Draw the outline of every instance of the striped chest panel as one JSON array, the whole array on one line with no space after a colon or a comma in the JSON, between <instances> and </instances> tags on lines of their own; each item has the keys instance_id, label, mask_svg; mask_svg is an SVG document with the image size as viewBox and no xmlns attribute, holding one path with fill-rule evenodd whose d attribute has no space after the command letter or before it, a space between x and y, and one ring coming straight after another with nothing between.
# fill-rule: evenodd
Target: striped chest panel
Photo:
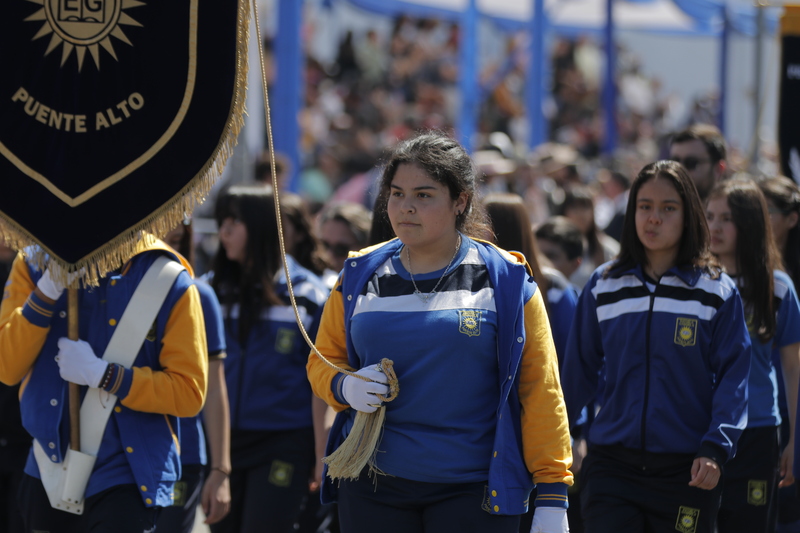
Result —
<instances>
[{"instance_id":1,"label":"striped chest panel","mask_svg":"<svg viewBox=\"0 0 800 533\"><path fill-rule=\"evenodd\" d=\"M442 280L436 293L425 303L414 293L414 286L400 263L398 254L381 264L359 295L353 316L367 312L417 312L451 310L468 308L485 310L495 312L494 290L490 282L487 268L476 249L472 245L462 261L457 264ZM415 276L416 285L422 293L430 293L438 281L441 271Z\"/></svg>"},{"instance_id":2,"label":"striped chest panel","mask_svg":"<svg viewBox=\"0 0 800 533\"><path fill-rule=\"evenodd\" d=\"M596 300L597 316L600 323L621 317L626 314L648 312L653 298L652 309L654 313L669 313L679 315L686 315L709 322L732 293L730 288L717 281L702 276L694 286L690 286L678 277L673 275L664 275L652 293L640 279L632 274L614 278L600 279L592 289L592 293Z\"/></svg>"}]
</instances>

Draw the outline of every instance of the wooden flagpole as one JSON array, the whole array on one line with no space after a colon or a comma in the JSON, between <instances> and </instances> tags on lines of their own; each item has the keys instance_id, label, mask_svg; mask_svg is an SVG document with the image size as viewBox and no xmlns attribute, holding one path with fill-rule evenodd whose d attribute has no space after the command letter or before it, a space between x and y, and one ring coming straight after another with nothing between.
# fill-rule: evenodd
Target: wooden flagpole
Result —
<instances>
[{"instance_id":1,"label":"wooden flagpole","mask_svg":"<svg viewBox=\"0 0 800 533\"><path fill-rule=\"evenodd\" d=\"M69 386L70 433L70 449L80 452L80 386L70 381ZM79 340L78 288L68 288L67 293L68 299L67 303L68 339L75 341Z\"/></svg>"}]
</instances>

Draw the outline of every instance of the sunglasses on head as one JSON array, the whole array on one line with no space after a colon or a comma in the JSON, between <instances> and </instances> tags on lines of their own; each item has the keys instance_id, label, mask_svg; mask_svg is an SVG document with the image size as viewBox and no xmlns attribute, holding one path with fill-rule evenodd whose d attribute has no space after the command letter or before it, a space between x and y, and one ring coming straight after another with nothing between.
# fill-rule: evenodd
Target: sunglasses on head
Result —
<instances>
[{"instance_id":1,"label":"sunglasses on head","mask_svg":"<svg viewBox=\"0 0 800 533\"><path fill-rule=\"evenodd\" d=\"M329 243L325 241L321 241L322 246L331 253L334 257L346 257L351 250L350 246L348 244L340 243Z\"/></svg>"},{"instance_id":2,"label":"sunglasses on head","mask_svg":"<svg viewBox=\"0 0 800 533\"><path fill-rule=\"evenodd\" d=\"M694 156L688 156L682 159L679 157L671 157L670 159L677 162L681 163L688 171L692 171L696 169L698 165L709 162L709 159L704 159L698 158Z\"/></svg>"}]
</instances>

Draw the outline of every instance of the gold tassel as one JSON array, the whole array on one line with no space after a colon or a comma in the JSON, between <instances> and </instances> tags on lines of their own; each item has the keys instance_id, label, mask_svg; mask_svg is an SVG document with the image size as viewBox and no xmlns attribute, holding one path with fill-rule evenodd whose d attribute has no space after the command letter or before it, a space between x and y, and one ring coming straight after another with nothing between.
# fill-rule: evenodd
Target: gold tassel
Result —
<instances>
[{"instance_id":1,"label":"gold tassel","mask_svg":"<svg viewBox=\"0 0 800 533\"><path fill-rule=\"evenodd\" d=\"M369 465L369 474L384 474L375 465L375 461L378 451L377 446L382 433L386 407L382 406L372 413L357 412L353 426L345 441L332 453L322 460L328 467L328 476L332 479L345 479L352 480L357 479L364 468ZM399 384L391 360L385 358L380 361L381 370L387 377L389 389L388 397L377 395L382 402L389 402L396 398L399 392ZM365 380L366 378L352 373L347 374Z\"/></svg>"},{"instance_id":2,"label":"gold tassel","mask_svg":"<svg viewBox=\"0 0 800 533\"><path fill-rule=\"evenodd\" d=\"M375 459L377 455L377 445L382 432L386 407L382 406L372 413L357 412L353 426L347 438L332 454L323 458L323 462L328 465L327 475L332 479L343 479L352 480L357 479L365 466L369 465L370 473L383 473L375 467Z\"/></svg>"}]
</instances>

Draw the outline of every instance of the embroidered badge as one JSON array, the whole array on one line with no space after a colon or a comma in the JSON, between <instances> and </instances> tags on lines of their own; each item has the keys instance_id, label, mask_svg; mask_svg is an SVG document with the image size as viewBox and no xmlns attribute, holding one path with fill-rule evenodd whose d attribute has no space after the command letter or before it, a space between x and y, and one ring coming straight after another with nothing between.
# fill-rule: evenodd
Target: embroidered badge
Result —
<instances>
[{"instance_id":1,"label":"embroidered badge","mask_svg":"<svg viewBox=\"0 0 800 533\"><path fill-rule=\"evenodd\" d=\"M459 332L471 336L480 336L481 311L477 310L461 310L459 313Z\"/></svg>"},{"instance_id":2,"label":"embroidered badge","mask_svg":"<svg viewBox=\"0 0 800 533\"><path fill-rule=\"evenodd\" d=\"M187 485L185 481L177 481L174 486L173 495L173 506L178 507L183 507L186 503L186 493Z\"/></svg>"},{"instance_id":3,"label":"embroidered badge","mask_svg":"<svg viewBox=\"0 0 800 533\"><path fill-rule=\"evenodd\" d=\"M268 479L271 484L281 487L288 487L291 483L294 468L292 464L278 460L274 460L272 463Z\"/></svg>"},{"instance_id":4,"label":"embroidered badge","mask_svg":"<svg viewBox=\"0 0 800 533\"><path fill-rule=\"evenodd\" d=\"M680 506L675 527L676 530L682 533L695 533L697 528L697 522L701 511L698 509L682 506Z\"/></svg>"},{"instance_id":5,"label":"embroidered badge","mask_svg":"<svg viewBox=\"0 0 800 533\"><path fill-rule=\"evenodd\" d=\"M748 480L748 487L747 504L758 506L766 505L767 501L767 480Z\"/></svg>"},{"instance_id":6,"label":"embroidered badge","mask_svg":"<svg viewBox=\"0 0 800 533\"><path fill-rule=\"evenodd\" d=\"M489 489L488 485L484 485L484 494L481 507L485 512L491 512L491 499L489 493Z\"/></svg>"},{"instance_id":7,"label":"embroidered badge","mask_svg":"<svg viewBox=\"0 0 800 533\"><path fill-rule=\"evenodd\" d=\"M275 344L275 349L278 353L282 353L286 354L291 352L293 348L296 336L298 331L286 328L278 328Z\"/></svg>"},{"instance_id":8,"label":"embroidered badge","mask_svg":"<svg viewBox=\"0 0 800 533\"><path fill-rule=\"evenodd\" d=\"M683 346L694 346L696 343L697 319L683 318L677 318L676 323L676 327L674 339L675 344Z\"/></svg>"},{"instance_id":9,"label":"embroidered badge","mask_svg":"<svg viewBox=\"0 0 800 533\"><path fill-rule=\"evenodd\" d=\"M100 66L99 44L103 46L116 61L117 58L111 36L132 46L121 26L142 26L123 10L143 4L139 2L122 2L118 0L99 0L90 2L85 1L77 2L48 2L38 1L34 2L43 6L39 11L28 17L26 21L45 21L33 40L52 33L53 37L45 55L63 43L62 67L74 49L78 59L78 71L82 67L86 51L89 50L98 70Z\"/></svg>"}]
</instances>

